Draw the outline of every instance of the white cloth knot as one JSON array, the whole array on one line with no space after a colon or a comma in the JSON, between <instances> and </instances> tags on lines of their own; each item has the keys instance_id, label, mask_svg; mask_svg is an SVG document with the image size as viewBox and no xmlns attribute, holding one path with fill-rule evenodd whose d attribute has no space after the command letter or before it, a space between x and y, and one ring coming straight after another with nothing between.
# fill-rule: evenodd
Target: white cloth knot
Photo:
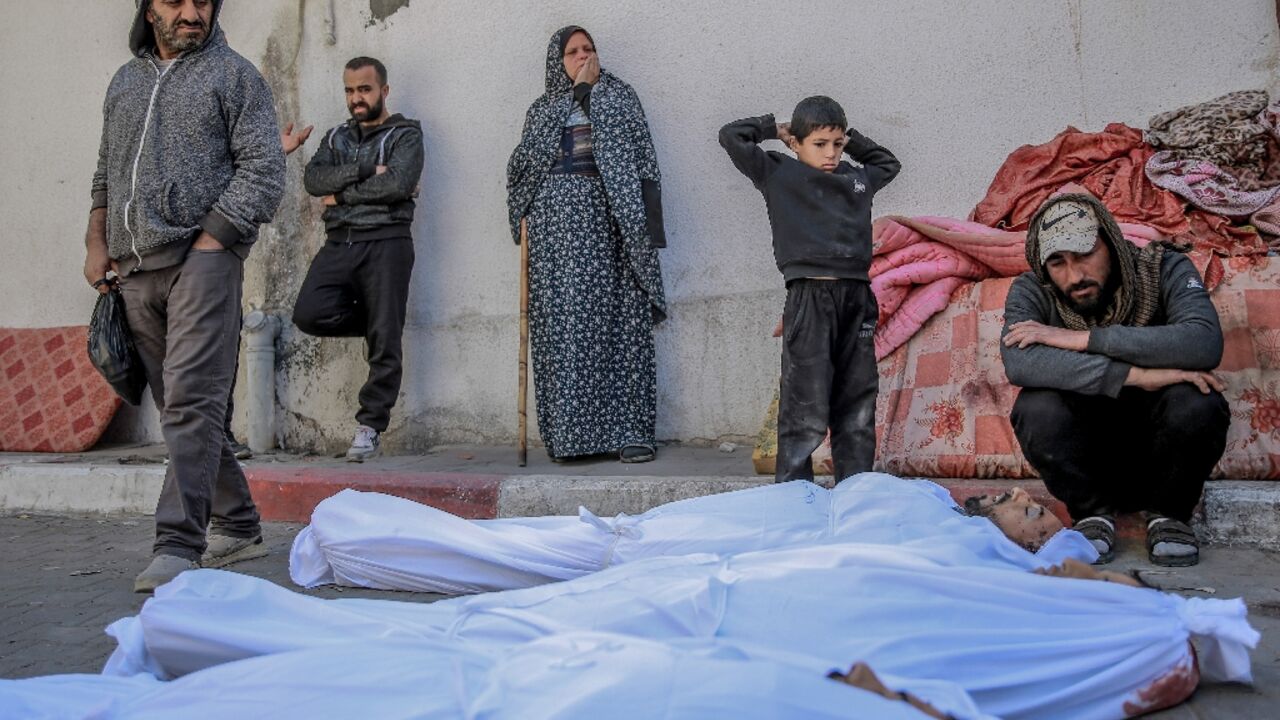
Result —
<instances>
[{"instance_id":1,"label":"white cloth knot","mask_svg":"<svg viewBox=\"0 0 1280 720\"><path fill-rule=\"evenodd\" d=\"M1252 681L1249 650L1256 647L1261 635L1248 624L1246 604L1239 598L1227 600L1192 598L1179 603L1178 615L1190 633L1199 641L1201 674L1207 680L1215 682L1240 682L1247 683Z\"/></svg>"},{"instance_id":2,"label":"white cloth knot","mask_svg":"<svg viewBox=\"0 0 1280 720\"><path fill-rule=\"evenodd\" d=\"M601 518L580 505L578 513L580 521L588 524L606 533L622 538L637 540L643 537L643 532L639 526L637 518L621 513L611 520Z\"/></svg>"}]
</instances>

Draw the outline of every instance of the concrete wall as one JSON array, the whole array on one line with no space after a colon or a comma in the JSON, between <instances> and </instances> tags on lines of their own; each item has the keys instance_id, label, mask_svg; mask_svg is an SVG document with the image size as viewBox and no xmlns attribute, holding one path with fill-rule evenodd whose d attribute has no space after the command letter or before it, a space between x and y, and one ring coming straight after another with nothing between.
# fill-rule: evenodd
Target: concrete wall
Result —
<instances>
[{"instance_id":1,"label":"concrete wall","mask_svg":"<svg viewBox=\"0 0 1280 720\"><path fill-rule=\"evenodd\" d=\"M786 113L804 95L823 93L843 101L852 123L899 154L905 170L877 200L876 213L967 215L1002 161L1017 145L1044 142L1069 124L1092 130L1114 120L1141 127L1155 113L1240 88L1277 87L1280 54L1275 4L1266 0L1044 0L907 0L704 3L681 1L564 0L556 3L438 0L228 2L222 22L233 46L260 65L276 92L281 117L317 124L317 134L345 118L340 79L341 63L358 53L378 56L390 66L391 109L423 120L429 156L415 229L418 256L411 296L404 391L386 439L389 446L417 450L441 442L511 442L514 436L517 254L505 227L504 167L528 105L542 90L544 44L556 27L573 22L593 30L604 65L634 85L645 105L662 165L670 247L662 253L672 318L659 328L659 438L690 441L754 434L777 377L779 346L768 334L781 310L782 287L771 257L764 206L758 194L733 169L714 140L719 125L734 118L771 111ZM86 323L93 298L81 279L83 229L100 125L100 100L113 70L123 61L130 3L71 0L11 0L0 36L0 77L8 91L0 113L0 230L9 260L0 269L7 301L0 306L0 326L43 326ZM349 439L357 389L364 375L362 342L312 339L287 330L281 342L278 426L287 447L334 449ZM287 313L321 233L316 204L301 195L300 171L309 149L290 158L290 196L247 264L245 303ZM154 413L133 413L115 425L119 437L154 437Z\"/></svg>"}]
</instances>

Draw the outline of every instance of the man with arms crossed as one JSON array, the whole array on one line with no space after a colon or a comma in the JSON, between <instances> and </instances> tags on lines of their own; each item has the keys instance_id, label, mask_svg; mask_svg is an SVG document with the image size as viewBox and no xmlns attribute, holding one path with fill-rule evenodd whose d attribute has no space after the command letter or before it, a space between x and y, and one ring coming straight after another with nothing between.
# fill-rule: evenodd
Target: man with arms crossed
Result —
<instances>
[{"instance_id":1,"label":"man with arms crossed","mask_svg":"<svg viewBox=\"0 0 1280 720\"><path fill-rule=\"evenodd\" d=\"M296 302L292 321L305 333L323 337L362 337L366 339L369 376L359 394L358 424L346 458L357 463L376 455L399 391L402 373L402 338L414 251L411 229L418 183L425 159L420 123L389 112L385 106L389 90L386 67L374 58L356 57L347 63L342 78L351 119L327 133L305 171L306 192L323 200L327 240L313 260Z\"/></svg>"}]
</instances>

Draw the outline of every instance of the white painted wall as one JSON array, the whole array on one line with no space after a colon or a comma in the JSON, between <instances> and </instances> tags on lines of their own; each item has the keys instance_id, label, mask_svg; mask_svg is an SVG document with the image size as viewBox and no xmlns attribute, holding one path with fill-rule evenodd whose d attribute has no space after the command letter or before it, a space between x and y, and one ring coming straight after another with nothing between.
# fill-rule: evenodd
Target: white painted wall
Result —
<instances>
[{"instance_id":1,"label":"white painted wall","mask_svg":"<svg viewBox=\"0 0 1280 720\"><path fill-rule=\"evenodd\" d=\"M1279 87L1280 47L1272 0L1041 0L871 0L855 3L572 0L557 2L414 0L383 22L371 21L368 2L336 1L335 46L327 44L329 1L228 2L222 21L234 47L264 68L285 114L318 124L317 134L344 119L340 66L357 53L378 56L391 68L392 109L423 120L429 153L416 229L418 257L410 304L405 384L386 442L409 450L444 441L510 442L514 435L517 255L505 227L504 167L528 105L542 90L544 45L556 27L575 22L593 31L604 65L635 86L646 108L661 161L670 248L661 253L673 318L659 328L659 438L690 441L756 432L777 375L779 347L768 335L781 308L781 281L772 262L763 202L715 143L720 124L745 115L787 111L803 96L822 93L842 101L853 124L898 154L905 170L877 199L876 213L967 215L1008 153L1021 144L1044 142L1069 124L1093 131L1114 120L1141 127L1152 114L1242 88ZM81 280L83 228L99 132L101 98L113 70L126 59L125 36L132 3L73 0L10 0L0 35L0 79L7 90L0 112L0 233L10 261L0 267L7 302L0 305L0 326L85 324L94 297ZM290 447L338 446L348 438L364 365L359 341L313 340L289 332L282 343L280 433ZM247 264L246 303L286 310L321 239L316 206L295 196L284 208ZM301 193L297 176L307 152L291 159L291 193ZM153 425L154 414L120 424Z\"/></svg>"}]
</instances>

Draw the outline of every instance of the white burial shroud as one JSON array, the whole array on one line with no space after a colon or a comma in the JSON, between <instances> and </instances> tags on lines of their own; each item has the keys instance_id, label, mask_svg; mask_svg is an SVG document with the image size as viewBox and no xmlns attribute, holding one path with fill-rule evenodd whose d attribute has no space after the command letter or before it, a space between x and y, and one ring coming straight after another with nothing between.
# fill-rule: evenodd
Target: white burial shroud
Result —
<instances>
[{"instance_id":1,"label":"white burial shroud","mask_svg":"<svg viewBox=\"0 0 1280 720\"><path fill-rule=\"evenodd\" d=\"M476 652L459 639L373 640L325 645L226 663L165 683L144 675L128 677L73 675L0 682L0 716L8 718L170 720L174 718L375 718L379 720L536 720L592 718L623 720L703 720L720 716L744 720L870 718L925 720L926 716L911 706L830 680L810 667L750 656L728 643L699 641L660 642L603 633L568 633L524 644L501 653ZM987 720L958 688L951 686L948 698L957 718Z\"/></svg>"},{"instance_id":2,"label":"white burial shroud","mask_svg":"<svg viewBox=\"0 0 1280 720\"><path fill-rule=\"evenodd\" d=\"M345 490L321 502L314 511L311 524L296 537L289 560L292 581L304 587L332 584L372 588L460 594L516 589L576 578L605 568L650 557L705 553L727 556L753 551L832 542L851 542L900 545L962 544L972 549L979 563L1028 569L1052 565L1071 557L1090 564L1098 557L1092 545L1074 530L1062 530L1037 553L1029 553L1005 537L988 519L965 517L945 489L925 480L904 480L876 472L851 477L831 491L803 480L672 502L640 515L603 519L580 507L578 518L569 516L470 521L416 502L380 494Z\"/></svg>"},{"instance_id":3,"label":"white burial shroud","mask_svg":"<svg viewBox=\"0 0 1280 720\"><path fill-rule=\"evenodd\" d=\"M865 661L879 672L905 678L953 681L969 693L983 712L1003 718L1121 718L1186 698L1199 679L1188 639L1198 642L1200 674L1210 681L1250 681L1249 650L1258 642L1242 601L1194 599L1103 582L1047 577L1024 571L976 565L973 551L961 545L907 548L878 545L834 544L743 554L728 559L698 555L641 560L570 581L521 590L446 600L427 605L381 601L326 601L300 596L261 580L215 571L191 571L159 589L137 618L127 618L108 628L121 644L105 671L126 674L147 670L165 678L245 657L365 639L456 637L476 648L509 648L537 639L585 629L666 641L690 638L714 639L808 659L819 669Z\"/></svg>"}]
</instances>

